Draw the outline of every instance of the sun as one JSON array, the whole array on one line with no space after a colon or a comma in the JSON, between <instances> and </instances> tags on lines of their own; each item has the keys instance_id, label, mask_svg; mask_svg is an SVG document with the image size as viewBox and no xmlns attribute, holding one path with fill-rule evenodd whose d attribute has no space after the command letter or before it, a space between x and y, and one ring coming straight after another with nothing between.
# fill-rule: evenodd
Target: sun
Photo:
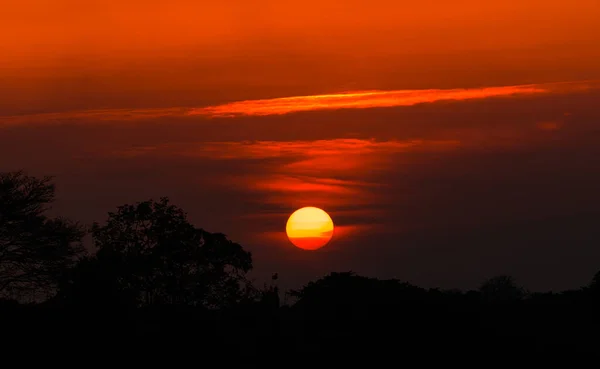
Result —
<instances>
[{"instance_id":1,"label":"sun","mask_svg":"<svg viewBox=\"0 0 600 369\"><path fill-rule=\"evenodd\" d=\"M286 225L286 232L288 237L292 244L299 248L307 250L316 250L326 245L332 238L334 229L334 225L330 216L322 209L314 207L304 207L295 211L289 218Z\"/></svg>"}]
</instances>

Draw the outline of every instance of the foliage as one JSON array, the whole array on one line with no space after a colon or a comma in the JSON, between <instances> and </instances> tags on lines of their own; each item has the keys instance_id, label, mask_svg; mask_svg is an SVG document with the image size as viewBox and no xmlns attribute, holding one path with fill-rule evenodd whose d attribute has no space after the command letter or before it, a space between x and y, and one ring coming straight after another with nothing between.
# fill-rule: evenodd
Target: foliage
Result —
<instances>
[{"instance_id":1,"label":"foliage","mask_svg":"<svg viewBox=\"0 0 600 369\"><path fill-rule=\"evenodd\" d=\"M84 272L85 268L101 271L104 288L117 288L113 295L133 297L137 306L147 306L157 304L172 304L195 305L213 308L230 306L248 297L253 290L245 275L252 267L251 254L243 250L240 245L229 240L222 233L211 233L190 224L183 210L169 203L166 197L156 202L151 200L119 207L115 213L110 212L106 225L93 224L92 233L94 241L98 249L95 259L86 261L87 265L81 265L77 277L71 279L70 288L74 291L83 289L74 284L98 283L85 276L92 276L92 272Z\"/></svg>"},{"instance_id":2,"label":"foliage","mask_svg":"<svg viewBox=\"0 0 600 369\"><path fill-rule=\"evenodd\" d=\"M511 276L501 275L490 278L481 285L479 290L483 299L488 302L505 302L521 300L526 294L523 288L519 287Z\"/></svg>"},{"instance_id":3,"label":"foliage","mask_svg":"<svg viewBox=\"0 0 600 369\"><path fill-rule=\"evenodd\" d=\"M600 290L600 271L598 271L593 277L589 287L594 290L596 291Z\"/></svg>"},{"instance_id":4,"label":"foliage","mask_svg":"<svg viewBox=\"0 0 600 369\"><path fill-rule=\"evenodd\" d=\"M85 306L89 308L108 310L134 306L136 301L136 297L132 291L121 288L116 270L106 263L100 262L95 256L82 258L75 266L65 271L59 285L59 291L58 296L61 301L74 305Z\"/></svg>"},{"instance_id":5,"label":"foliage","mask_svg":"<svg viewBox=\"0 0 600 369\"><path fill-rule=\"evenodd\" d=\"M399 306L406 308L414 305L426 297L427 291L423 289L395 279L383 280L356 275L352 272L346 272L338 273L334 272L316 281L310 282L299 290L292 290L287 294L297 300L293 306L304 309L307 313L332 317L336 316L341 317L345 314L363 314L367 311L378 311L378 316L383 316Z\"/></svg>"},{"instance_id":6,"label":"foliage","mask_svg":"<svg viewBox=\"0 0 600 369\"><path fill-rule=\"evenodd\" d=\"M81 240L85 232L79 225L63 218L52 219L44 215L55 196L55 189L50 177L38 178L29 176L21 171L0 173L0 295L22 298L25 294L30 295L48 294L53 291L62 272L74 264L76 257L83 252Z\"/></svg>"}]
</instances>

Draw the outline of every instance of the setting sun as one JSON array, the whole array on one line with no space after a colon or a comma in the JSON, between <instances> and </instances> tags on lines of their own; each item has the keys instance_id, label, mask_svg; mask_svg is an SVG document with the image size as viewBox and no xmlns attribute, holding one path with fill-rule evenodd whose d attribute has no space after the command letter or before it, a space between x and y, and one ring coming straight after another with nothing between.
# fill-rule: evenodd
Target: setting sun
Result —
<instances>
[{"instance_id":1,"label":"setting sun","mask_svg":"<svg viewBox=\"0 0 600 369\"><path fill-rule=\"evenodd\" d=\"M324 210L314 207L305 207L295 211L289 218L286 225L286 232L289 239L296 247L308 250L316 250L326 245L331 239L333 235L334 225L330 216Z\"/></svg>"}]
</instances>

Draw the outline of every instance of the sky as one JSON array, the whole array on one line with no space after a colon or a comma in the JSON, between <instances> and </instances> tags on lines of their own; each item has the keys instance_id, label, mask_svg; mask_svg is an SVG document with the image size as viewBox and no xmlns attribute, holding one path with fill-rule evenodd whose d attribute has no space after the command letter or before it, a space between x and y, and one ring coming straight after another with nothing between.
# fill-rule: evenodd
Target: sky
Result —
<instances>
[{"instance_id":1,"label":"sky","mask_svg":"<svg viewBox=\"0 0 600 369\"><path fill-rule=\"evenodd\" d=\"M33 175L53 175L57 186L57 201L52 211L87 223L104 221L118 205L167 196L186 211L192 223L207 230L224 233L254 254L254 276L259 283L278 271L282 288L295 288L333 271L349 271L381 278L397 278L426 287L474 289L487 277L508 273L530 290L561 290L585 285L600 268L600 109L600 4L597 0L452 1L331 0L245 1L146 0L142 1L9 0L0 15L0 167L2 171L23 169ZM285 237L285 224L291 212L306 205L324 208L336 223L334 237L326 247L316 251L297 250Z\"/></svg>"}]
</instances>

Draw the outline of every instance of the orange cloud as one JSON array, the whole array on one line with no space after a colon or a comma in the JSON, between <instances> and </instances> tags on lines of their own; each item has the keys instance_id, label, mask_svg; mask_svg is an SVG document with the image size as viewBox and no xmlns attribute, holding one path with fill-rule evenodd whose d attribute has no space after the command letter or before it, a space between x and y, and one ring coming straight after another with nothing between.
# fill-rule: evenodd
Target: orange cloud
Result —
<instances>
[{"instance_id":1,"label":"orange cloud","mask_svg":"<svg viewBox=\"0 0 600 369\"><path fill-rule=\"evenodd\" d=\"M306 177L301 177L278 175L272 175L267 180L254 182L255 188L272 192L313 192L323 193L332 192L341 195L351 195L357 193L356 189L349 187L352 186L356 186L356 181L348 181L331 179L323 178L325 179Z\"/></svg>"},{"instance_id":2,"label":"orange cloud","mask_svg":"<svg viewBox=\"0 0 600 369\"><path fill-rule=\"evenodd\" d=\"M15 115L9 116L0 116L0 127L30 124L58 125L68 123L109 123L148 120L157 119L163 117L174 117L186 115L187 108L158 108L136 109L98 109L77 111L44 113Z\"/></svg>"},{"instance_id":3,"label":"orange cloud","mask_svg":"<svg viewBox=\"0 0 600 369\"><path fill-rule=\"evenodd\" d=\"M552 121L546 121L542 122L538 122L536 125L540 130L547 131L555 131L560 129L562 124L560 122Z\"/></svg>"},{"instance_id":4,"label":"orange cloud","mask_svg":"<svg viewBox=\"0 0 600 369\"><path fill-rule=\"evenodd\" d=\"M216 117L254 116L281 115L297 112L323 110L376 108L406 106L448 100L465 100L524 94L538 94L550 91L542 85L524 85L520 86L491 87L468 89L445 89L376 91L362 91L334 94L288 97L268 99L242 101L191 110L189 115L206 115Z\"/></svg>"},{"instance_id":5,"label":"orange cloud","mask_svg":"<svg viewBox=\"0 0 600 369\"><path fill-rule=\"evenodd\" d=\"M345 155L357 155L362 156L383 153L401 152L421 150L431 150L441 147L458 145L459 141L451 140L411 140L401 141L397 140L381 141L370 139L341 138L339 139L300 141L231 141L173 144L168 144L157 146L140 146L112 153L118 156L129 156L148 155L153 153L203 157L214 159L264 159L280 157L318 158Z\"/></svg>"},{"instance_id":6,"label":"orange cloud","mask_svg":"<svg viewBox=\"0 0 600 369\"><path fill-rule=\"evenodd\" d=\"M141 122L162 118L222 117L282 115L298 112L345 109L363 109L407 106L442 101L462 101L487 98L550 93L564 93L588 90L600 87L596 81L572 82L476 88L466 89L439 89L417 90L362 91L332 94L286 97L231 102L219 105L193 108L184 107L134 109L107 109L0 116L0 127L29 124L57 124L72 123L85 124Z\"/></svg>"},{"instance_id":7,"label":"orange cloud","mask_svg":"<svg viewBox=\"0 0 600 369\"><path fill-rule=\"evenodd\" d=\"M378 173L391 167L401 165L402 161L397 155L406 152L452 150L461 147L461 142L453 140L441 141L416 140L400 141L396 140L380 141L369 139L333 139L331 140L299 141L210 142L177 144L134 148L112 154L118 157L155 156L177 156L213 160L257 161L258 165L252 165L252 171L229 172L214 177L215 185L221 186L225 184L246 191L252 191L261 194L261 202L299 206L309 204L331 208L341 208L349 204L360 205L377 205L377 189L387 185L374 180Z\"/></svg>"}]
</instances>

